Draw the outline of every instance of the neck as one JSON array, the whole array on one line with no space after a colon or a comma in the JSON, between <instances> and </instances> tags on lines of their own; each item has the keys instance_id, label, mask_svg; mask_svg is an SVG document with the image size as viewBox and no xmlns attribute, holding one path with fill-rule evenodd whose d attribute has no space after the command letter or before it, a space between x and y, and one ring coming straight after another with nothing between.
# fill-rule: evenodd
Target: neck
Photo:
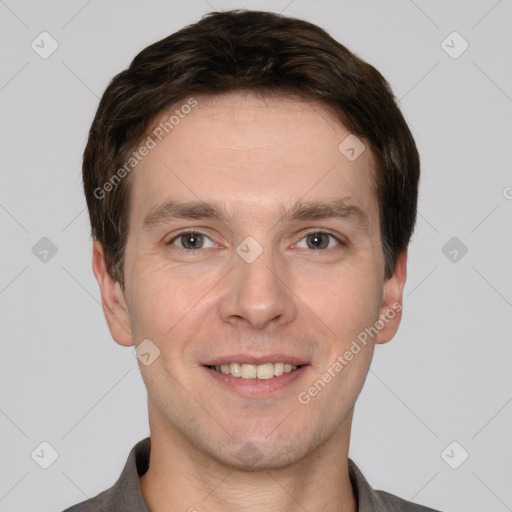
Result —
<instances>
[{"instance_id":1,"label":"neck","mask_svg":"<svg viewBox=\"0 0 512 512\"><path fill-rule=\"evenodd\" d=\"M205 510L213 512L256 511L285 512L321 511L326 512L357 512L357 507L348 472L348 452L351 417L346 420L348 424L342 428L316 451L286 468L252 471L236 469L225 465L199 450L179 432L168 427L162 428L162 422L153 421L150 408L151 444L150 468L140 479L142 493L151 512L201 512Z\"/></svg>"}]
</instances>

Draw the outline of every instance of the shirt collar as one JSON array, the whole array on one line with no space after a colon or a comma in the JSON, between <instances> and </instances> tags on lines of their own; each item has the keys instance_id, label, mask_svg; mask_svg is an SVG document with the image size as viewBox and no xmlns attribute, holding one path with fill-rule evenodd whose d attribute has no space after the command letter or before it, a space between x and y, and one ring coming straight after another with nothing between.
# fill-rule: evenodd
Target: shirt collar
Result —
<instances>
[{"instance_id":1,"label":"shirt collar","mask_svg":"<svg viewBox=\"0 0 512 512\"><path fill-rule=\"evenodd\" d=\"M385 512L389 510L382 499L370 485L354 462L349 457L348 461L349 475L358 506L357 512Z\"/></svg>"}]
</instances>

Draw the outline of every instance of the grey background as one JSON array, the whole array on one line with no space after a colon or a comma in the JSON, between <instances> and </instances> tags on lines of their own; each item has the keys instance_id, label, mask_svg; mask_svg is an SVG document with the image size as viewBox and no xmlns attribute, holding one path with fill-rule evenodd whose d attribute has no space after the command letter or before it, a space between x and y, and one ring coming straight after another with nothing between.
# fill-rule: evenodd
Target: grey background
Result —
<instances>
[{"instance_id":1,"label":"grey background","mask_svg":"<svg viewBox=\"0 0 512 512\"><path fill-rule=\"evenodd\" d=\"M444 511L512 511L511 462L512 385L510 379L512 291L511 261L512 177L510 163L512 98L512 1L273 1L118 1L81 0L48 2L0 0L0 41L3 59L0 71L1 153L0 224L2 243L0 274L0 309L2 332L2 370L0 374L0 512L57 511L92 496L114 484L134 443L149 434L145 390L132 349L120 347L110 337L100 305L100 293L91 269L91 241L80 176L81 157L98 100L111 78L125 67L141 49L213 10L243 7L281 12L317 23L381 71L391 83L419 147L422 159L418 225L410 248L403 320L395 340L377 348L371 370L356 409L350 454L373 486ZM45 60L30 47L43 30L49 32L60 47ZM441 43L455 30L470 44L458 58L449 57ZM42 469L31 456L46 440L59 454L49 469ZM455 470L446 463L459 461L464 448L470 457ZM41 261L48 244L47 237L58 251ZM455 440L460 446L441 454ZM460 41L444 43L460 50ZM456 245L442 248L454 236ZM461 242L469 251L461 257Z\"/></svg>"}]
</instances>

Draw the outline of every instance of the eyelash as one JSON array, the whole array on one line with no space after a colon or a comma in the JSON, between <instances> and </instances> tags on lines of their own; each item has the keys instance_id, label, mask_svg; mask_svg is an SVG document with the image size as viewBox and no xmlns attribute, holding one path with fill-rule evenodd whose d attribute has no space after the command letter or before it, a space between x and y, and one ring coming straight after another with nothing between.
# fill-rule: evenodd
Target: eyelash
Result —
<instances>
[{"instance_id":1,"label":"eyelash","mask_svg":"<svg viewBox=\"0 0 512 512\"><path fill-rule=\"evenodd\" d=\"M314 234L325 234L330 236L334 238L338 243L340 247L347 247L348 243L330 231L322 230L313 230L306 233L304 235L299 241L299 242L305 238L309 235ZM185 235L192 234L199 234L207 238L213 242L207 234L197 230L190 230L186 231L183 231L177 234L164 245L172 246L174 241ZM198 249L187 249L180 247L174 247L181 251L189 253L194 253L205 249L200 248ZM334 248L328 249L318 249L320 252L329 250ZM318 251L315 249L309 249L312 251Z\"/></svg>"}]
</instances>

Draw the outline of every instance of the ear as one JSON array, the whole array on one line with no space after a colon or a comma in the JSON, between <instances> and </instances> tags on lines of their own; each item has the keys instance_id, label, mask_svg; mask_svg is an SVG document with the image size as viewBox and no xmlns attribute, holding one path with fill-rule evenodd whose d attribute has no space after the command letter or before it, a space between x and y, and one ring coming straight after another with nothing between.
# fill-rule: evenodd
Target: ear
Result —
<instances>
[{"instance_id":1,"label":"ear","mask_svg":"<svg viewBox=\"0 0 512 512\"><path fill-rule=\"evenodd\" d=\"M108 272L103 247L99 241L93 241L93 247L92 268L99 285L101 293L103 311L111 334L113 338L119 345L126 346L134 345L133 341L128 312L124 295L118 282L113 279Z\"/></svg>"},{"instance_id":2,"label":"ear","mask_svg":"<svg viewBox=\"0 0 512 512\"><path fill-rule=\"evenodd\" d=\"M402 299L406 278L407 248L398 255L393 275L385 282L380 312L380 325L385 324L379 331L375 340L375 344L383 344L391 340L395 335L398 329L402 315Z\"/></svg>"}]
</instances>

